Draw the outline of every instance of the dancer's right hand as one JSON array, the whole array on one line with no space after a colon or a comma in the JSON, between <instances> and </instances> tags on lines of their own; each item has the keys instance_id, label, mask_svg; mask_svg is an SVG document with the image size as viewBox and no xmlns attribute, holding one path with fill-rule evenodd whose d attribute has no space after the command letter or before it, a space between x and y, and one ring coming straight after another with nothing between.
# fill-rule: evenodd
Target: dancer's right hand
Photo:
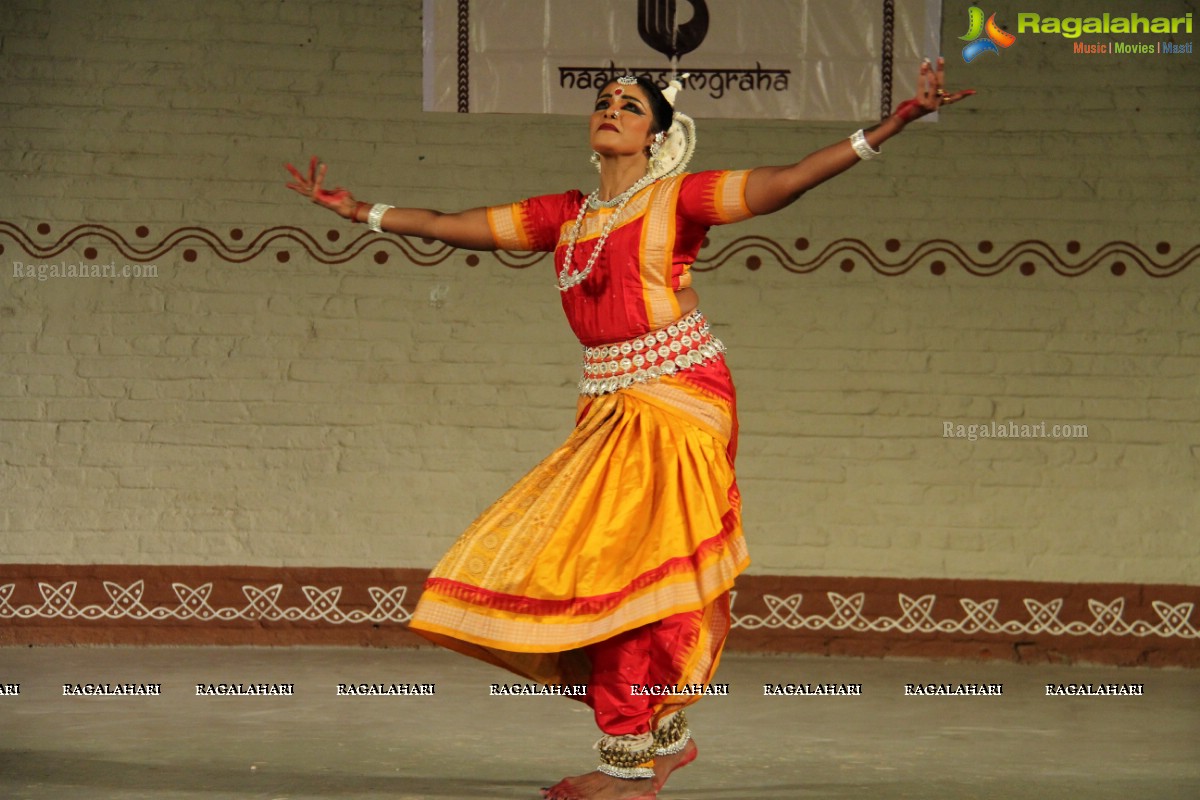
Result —
<instances>
[{"instance_id":1,"label":"dancer's right hand","mask_svg":"<svg viewBox=\"0 0 1200 800\"><path fill-rule=\"evenodd\" d=\"M330 190L322 188L328 165L319 162L317 156L312 156L307 178L288 162L285 167L295 180L286 187L308 198L313 202L329 209L345 218L353 220L358 203L349 191L340 187Z\"/></svg>"}]
</instances>

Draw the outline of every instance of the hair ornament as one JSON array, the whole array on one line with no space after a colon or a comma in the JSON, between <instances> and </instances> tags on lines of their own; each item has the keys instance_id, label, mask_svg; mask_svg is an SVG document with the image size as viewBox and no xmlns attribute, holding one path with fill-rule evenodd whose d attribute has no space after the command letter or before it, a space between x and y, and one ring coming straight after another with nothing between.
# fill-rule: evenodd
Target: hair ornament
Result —
<instances>
[{"instance_id":1,"label":"hair ornament","mask_svg":"<svg viewBox=\"0 0 1200 800\"><path fill-rule=\"evenodd\" d=\"M657 136L651 148L652 156L648 164L648 174L656 179L676 176L684 172L694 153L696 141L696 129L694 121L687 115L675 110L672 123L660 141ZM679 91L683 90L683 83L689 76L685 73L672 79L663 91L664 97L673 108Z\"/></svg>"},{"instance_id":2,"label":"hair ornament","mask_svg":"<svg viewBox=\"0 0 1200 800\"><path fill-rule=\"evenodd\" d=\"M666 88L661 91L669 104L674 107L677 94L683 89L683 81L689 77L690 73L685 73L672 79L668 84Z\"/></svg>"},{"instance_id":3,"label":"hair ornament","mask_svg":"<svg viewBox=\"0 0 1200 800\"><path fill-rule=\"evenodd\" d=\"M671 177L683 173L695 150L696 130L694 121L688 116L680 112L674 112L673 121L655 155L648 164L648 171L655 179Z\"/></svg>"}]
</instances>

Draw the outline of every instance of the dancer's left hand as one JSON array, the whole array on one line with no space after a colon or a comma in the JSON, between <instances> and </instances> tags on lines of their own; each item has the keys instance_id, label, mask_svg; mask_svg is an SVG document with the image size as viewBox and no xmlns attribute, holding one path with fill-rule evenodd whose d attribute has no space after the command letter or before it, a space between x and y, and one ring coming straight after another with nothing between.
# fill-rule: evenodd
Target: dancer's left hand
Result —
<instances>
[{"instance_id":1,"label":"dancer's left hand","mask_svg":"<svg viewBox=\"0 0 1200 800\"><path fill-rule=\"evenodd\" d=\"M944 89L944 58L939 57L935 68L928 59L922 62L919 73L917 95L898 106L894 113L902 122L907 123L975 94L975 90L971 89L950 93Z\"/></svg>"}]
</instances>

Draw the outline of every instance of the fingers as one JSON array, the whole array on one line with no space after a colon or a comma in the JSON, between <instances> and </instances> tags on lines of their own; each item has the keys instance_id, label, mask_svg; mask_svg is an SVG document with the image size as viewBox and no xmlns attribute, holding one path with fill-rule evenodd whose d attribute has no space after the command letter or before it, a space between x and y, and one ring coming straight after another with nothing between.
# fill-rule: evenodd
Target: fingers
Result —
<instances>
[{"instance_id":1,"label":"fingers","mask_svg":"<svg viewBox=\"0 0 1200 800\"><path fill-rule=\"evenodd\" d=\"M935 111L942 106L952 104L974 94L976 90L966 90L950 93L945 90L945 59L939 56L935 67L928 57L922 63L919 74L917 99L922 107L928 112Z\"/></svg>"},{"instance_id":2,"label":"fingers","mask_svg":"<svg viewBox=\"0 0 1200 800\"><path fill-rule=\"evenodd\" d=\"M971 90L964 90L951 94L946 94L941 97L942 105L950 105L977 93L973 89Z\"/></svg>"},{"instance_id":3,"label":"fingers","mask_svg":"<svg viewBox=\"0 0 1200 800\"><path fill-rule=\"evenodd\" d=\"M353 197L349 190L339 186L332 189L324 188L328 167L314 155L310 160L307 178L289 162L283 165L293 179L286 187L306 197L312 202L329 208L344 216L351 216L344 207L348 203L353 203Z\"/></svg>"},{"instance_id":4,"label":"fingers","mask_svg":"<svg viewBox=\"0 0 1200 800\"><path fill-rule=\"evenodd\" d=\"M943 57L938 57L936 70L932 74L932 78L931 87L935 103L935 108L948 102L948 95L944 88L945 70L945 63Z\"/></svg>"},{"instance_id":5,"label":"fingers","mask_svg":"<svg viewBox=\"0 0 1200 800\"><path fill-rule=\"evenodd\" d=\"M939 99L944 93L943 89L944 77L944 59L939 57L935 68L927 58L922 66L925 80L925 93L935 109Z\"/></svg>"},{"instance_id":6,"label":"fingers","mask_svg":"<svg viewBox=\"0 0 1200 800\"><path fill-rule=\"evenodd\" d=\"M286 188L290 189L302 195L308 196L310 192L310 188L309 184L303 177L299 171L290 163L285 163L284 166L292 176L294 180L286 184Z\"/></svg>"},{"instance_id":7,"label":"fingers","mask_svg":"<svg viewBox=\"0 0 1200 800\"><path fill-rule=\"evenodd\" d=\"M330 192L322 188L327 172L327 165L321 162L315 154L310 160L307 178L295 167L290 163L285 163L284 166L294 180L286 185L286 187L306 196L314 202L321 203L332 195L340 195L347 192L340 187Z\"/></svg>"},{"instance_id":8,"label":"fingers","mask_svg":"<svg viewBox=\"0 0 1200 800\"><path fill-rule=\"evenodd\" d=\"M929 59L925 59L922 66L922 79L921 98L922 106L928 111L936 111L939 104L941 84L940 73L932 64ZM939 68L942 62L939 58Z\"/></svg>"},{"instance_id":9,"label":"fingers","mask_svg":"<svg viewBox=\"0 0 1200 800\"><path fill-rule=\"evenodd\" d=\"M321 192L322 187L327 171L327 165L322 163L319 167L314 183L314 197Z\"/></svg>"}]
</instances>

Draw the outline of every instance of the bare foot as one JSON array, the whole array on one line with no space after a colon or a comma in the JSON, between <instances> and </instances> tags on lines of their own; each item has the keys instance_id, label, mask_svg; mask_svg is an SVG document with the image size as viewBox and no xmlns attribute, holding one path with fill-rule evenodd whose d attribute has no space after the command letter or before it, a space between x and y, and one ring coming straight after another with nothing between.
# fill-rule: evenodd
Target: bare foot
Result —
<instances>
[{"instance_id":1,"label":"bare foot","mask_svg":"<svg viewBox=\"0 0 1200 800\"><path fill-rule=\"evenodd\" d=\"M564 779L554 786L542 791L542 796L548 800L652 800L657 796L653 780L647 779L630 780L612 777L597 770L586 774Z\"/></svg>"},{"instance_id":2,"label":"bare foot","mask_svg":"<svg viewBox=\"0 0 1200 800\"><path fill-rule=\"evenodd\" d=\"M689 739L682 751L672 755L660 755L655 757L654 764L655 776L653 780L653 788L655 792L660 791L673 771L689 764L696 759L698 752L694 739Z\"/></svg>"}]
</instances>

